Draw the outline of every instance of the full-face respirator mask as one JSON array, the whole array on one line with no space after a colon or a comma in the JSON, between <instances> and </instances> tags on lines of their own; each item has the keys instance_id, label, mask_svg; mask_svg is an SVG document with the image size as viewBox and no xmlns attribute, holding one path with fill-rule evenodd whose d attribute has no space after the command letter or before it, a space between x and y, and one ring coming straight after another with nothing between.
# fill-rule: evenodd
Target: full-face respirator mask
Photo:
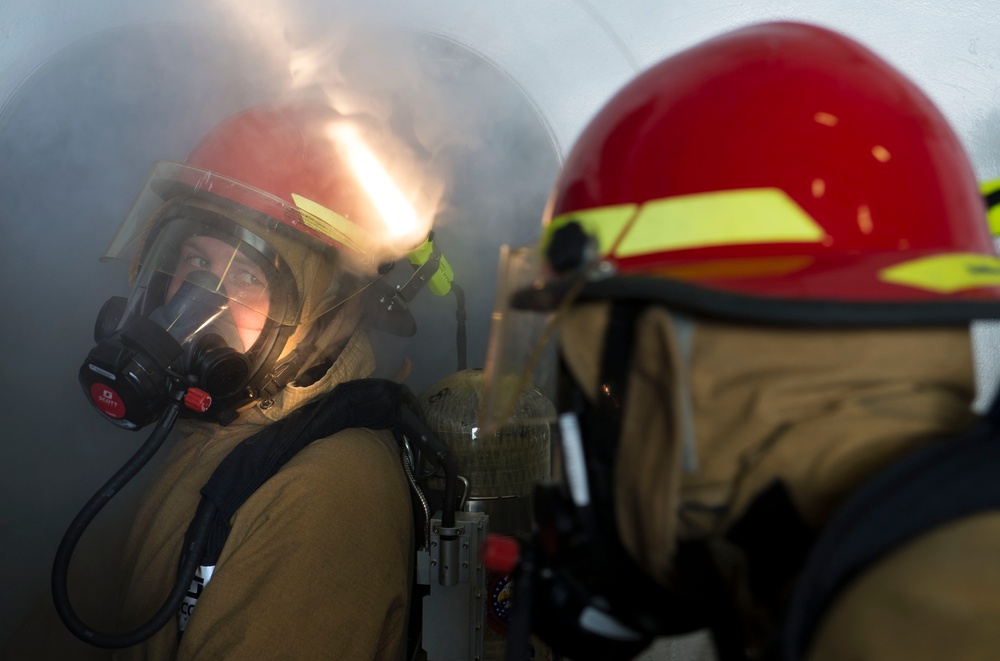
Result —
<instances>
[{"instance_id":1,"label":"full-face respirator mask","mask_svg":"<svg viewBox=\"0 0 1000 661\"><path fill-rule=\"evenodd\" d=\"M247 380L249 366L246 357L232 347L240 341L229 308L225 289L217 276L207 271L195 271L186 278L170 301L157 308L147 317L136 317L108 335L106 328L118 328L127 300L120 297L111 298L102 308L95 329L96 346L89 354L80 371L80 380L95 406L112 422L124 428L137 429L157 419L162 412L162 403L166 399L183 392L185 406L194 411L204 413L210 408L214 397L225 398L237 393Z\"/></svg>"},{"instance_id":2,"label":"full-face respirator mask","mask_svg":"<svg viewBox=\"0 0 1000 661\"><path fill-rule=\"evenodd\" d=\"M97 345L90 351L78 374L86 395L107 420L123 428L136 430L157 420L171 400L182 404L182 415L217 418L255 397L261 369L274 360L264 360L293 329L286 319L293 294L285 284L290 279L282 261L266 243L245 228L199 206L179 203L166 205L163 216L151 226L139 256L133 290L129 298L113 297L103 305L93 331Z\"/></svg>"}]
</instances>

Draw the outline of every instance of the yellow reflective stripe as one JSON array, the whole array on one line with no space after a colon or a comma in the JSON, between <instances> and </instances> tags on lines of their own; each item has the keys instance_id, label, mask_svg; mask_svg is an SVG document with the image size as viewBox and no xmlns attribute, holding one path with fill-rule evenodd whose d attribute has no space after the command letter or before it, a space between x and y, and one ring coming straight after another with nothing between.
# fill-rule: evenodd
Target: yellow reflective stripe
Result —
<instances>
[{"instance_id":1,"label":"yellow reflective stripe","mask_svg":"<svg viewBox=\"0 0 1000 661\"><path fill-rule=\"evenodd\" d=\"M600 254L607 255L621 236L628 223L633 217L637 208L636 204L623 204L576 211L561 215L553 220L547 229L547 241L555 230L571 222L578 222L586 233L596 238Z\"/></svg>"},{"instance_id":2,"label":"yellow reflective stripe","mask_svg":"<svg viewBox=\"0 0 1000 661\"><path fill-rule=\"evenodd\" d=\"M1000 286L1000 259L976 253L952 253L920 258L897 264L881 270L879 277L882 281L945 294L980 287Z\"/></svg>"},{"instance_id":3,"label":"yellow reflective stripe","mask_svg":"<svg viewBox=\"0 0 1000 661\"><path fill-rule=\"evenodd\" d=\"M1000 178L980 183L980 190L987 204L987 218L989 227L992 234L996 236L1000 234L1000 199L991 204L990 196L1000 196Z\"/></svg>"},{"instance_id":4,"label":"yellow reflective stripe","mask_svg":"<svg viewBox=\"0 0 1000 661\"><path fill-rule=\"evenodd\" d=\"M302 216L303 221L309 228L322 234L362 253L370 252L369 238L362 228L345 217L318 203L297 194L293 193L292 198L298 208L306 213Z\"/></svg>"},{"instance_id":5,"label":"yellow reflective stripe","mask_svg":"<svg viewBox=\"0 0 1000 661\"><path fill-rule=\"evenodd\" d=\"M666 251L726 245L772 243L819 243L826 237L825 232L806 212L780 189L762 188L723 191L665 198L645 203L616 250L616 256L623 257Z\"/></svg>"},{"instance_id":6,"label":"yellow reflective stripe","mask_svg":"<svg viewBox=\"0 0 1000 661\"><path fill-rule=\"evenodd\" d=\"M625 257L675 250L728 245L769 243L819 243L828 238L823 229L799 205L779 188L759 188L722 191L664 198L646 202L639 209L632 203L570 212L554 219L547 229L547 238L560 227L570 222L578 221L586 232L596 237L601 255Z\"/></svg>"}]
</instances>

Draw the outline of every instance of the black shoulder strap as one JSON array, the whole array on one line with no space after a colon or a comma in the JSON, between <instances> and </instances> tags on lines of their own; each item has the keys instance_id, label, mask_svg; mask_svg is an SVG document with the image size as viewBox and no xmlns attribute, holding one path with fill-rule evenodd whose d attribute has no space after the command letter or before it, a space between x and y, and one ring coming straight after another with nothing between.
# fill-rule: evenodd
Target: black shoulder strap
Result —
<instances>
[{"instance_id":1,"label":"black shoulder strap","mask_svg":"<svg viewBox=\"0 0 1000 661\"><path fill-rule=\"evenodd\" d=\"M361 379L340 384L326 396L310 403L241 442L219 465L201 491L202 501L199 510L215 510L212 525L205 548L200 552L202 565L215 565L230 531L229 520L239 507L264 483L298 452L312 442L348 428L387 429L415 424L419 415L413 395L405 386L385 379ZM187 531L185 549L193 536L200 517L196 517Z\"/></svg>"},{"instance_id":2,"label":"black shoulder strap","mask_svg":"<svg viewBox=\"0 0 1000 661\"><path fill-rule=\"evenodd\" d=\"M911 540L943 524L979 513L1000 508L1000 405L995 402L989 413L961 436L933 444L917 451L880 473L843 505L823 532L808 557L791 602L781 640L783 661L796 661L805 657L813 634L825 610L851 580L882 557Z\"/></svg>"}]
</instances>

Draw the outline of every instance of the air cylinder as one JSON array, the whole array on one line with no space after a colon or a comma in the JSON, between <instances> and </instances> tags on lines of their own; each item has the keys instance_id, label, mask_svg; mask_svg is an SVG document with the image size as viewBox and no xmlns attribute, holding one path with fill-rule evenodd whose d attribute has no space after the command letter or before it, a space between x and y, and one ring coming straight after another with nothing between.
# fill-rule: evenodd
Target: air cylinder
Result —
<instances>
[{"instance_id":1,"label":"air cylinder","mask_svg":"<svg viewBox=\"0 0 1000 661\"><path fill-rule=\"evenodd\" d=\"M469 480L469 494L464 510L489 514L489 532L503 534L528 533L532 527L532 495L535 484L550 478L552 422L555 418L554 405L537 388L530 386L522 393L512 417L490 435L482 434L477 423L483 393L484 372L480 369L467 369L446 376L421 393L419 399L428 428L447 446L455 462L458 474ZM487 572L486 598L488 627L483 636L486 660L502 661L505 657L510 598L514 588L510 576ZM552 654L537 641L533 641L536 659L550 658Z\"/></svg>"}]
</instances>

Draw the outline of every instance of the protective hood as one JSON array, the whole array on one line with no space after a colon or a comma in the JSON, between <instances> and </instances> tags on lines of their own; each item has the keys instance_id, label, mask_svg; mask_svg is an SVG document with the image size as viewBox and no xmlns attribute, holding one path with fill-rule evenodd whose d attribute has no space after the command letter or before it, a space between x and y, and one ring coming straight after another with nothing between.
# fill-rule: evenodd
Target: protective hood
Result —
<instances>
[{"instance_id":1,"label":"protective hood","mask_svg":"<svg viewBox=\"0 0 1000 661\"><path fill-rule=\"evenodd\" d=\"M731 324L677 316L660 307L650 307L639 318L615 472L615 513L622 542L644 571L662 583L669 583L671 558L678 537L690 539L724 534L755 498L777 480L784 482L804 523L818 530L842 500L858 485L893 458L930 441L958 433L971 423L974 394L973 365L968 328L851 330L803 329L792 330ZM562 327L560 347L568 369L588 393L596 392L601 351L610 308L606 303L576 306Z\"/></svg>"}]
</instances>

